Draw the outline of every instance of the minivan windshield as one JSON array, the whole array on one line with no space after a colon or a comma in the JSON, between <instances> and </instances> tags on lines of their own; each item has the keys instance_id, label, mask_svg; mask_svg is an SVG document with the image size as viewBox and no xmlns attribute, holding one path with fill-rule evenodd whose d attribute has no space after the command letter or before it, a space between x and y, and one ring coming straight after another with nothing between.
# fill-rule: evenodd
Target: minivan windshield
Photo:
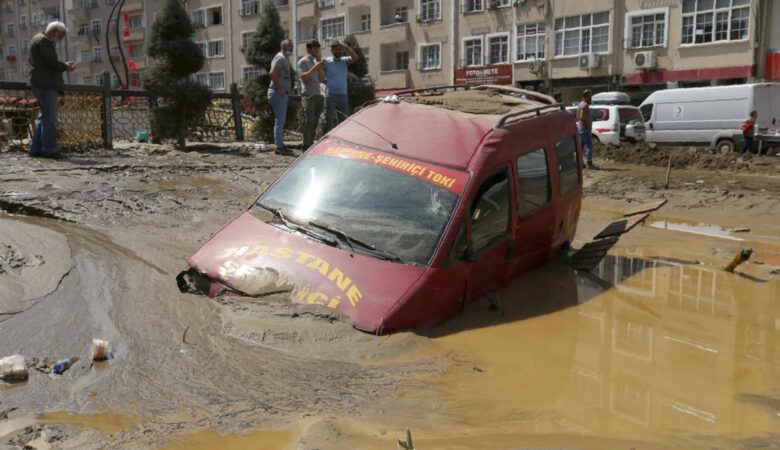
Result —
<instances>
[{"instance_id":1,"label":"minivan windshield","mask_svg":"<svg viewBox=\"0 0 780 450\"><path fill-rule=\"evenodd\" d=\"M334 149L342 153L324 151L308 153L299 161L260 198L257 205L267 210L275 210L296 224L332 238L342 247L372 256L389 255L396 261L424 265L428 264L453 213L466 180L467 174L405 158L400 158L379 152L341 147Z\"/></svg>"}]
</instances>

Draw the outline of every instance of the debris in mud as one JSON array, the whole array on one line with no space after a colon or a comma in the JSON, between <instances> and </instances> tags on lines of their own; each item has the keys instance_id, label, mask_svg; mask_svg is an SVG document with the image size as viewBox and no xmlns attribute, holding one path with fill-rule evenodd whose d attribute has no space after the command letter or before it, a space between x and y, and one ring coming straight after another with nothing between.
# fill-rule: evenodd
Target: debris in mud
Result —
<instances>
[{"instance_id":1,"label":"debris in mud","mask_svg":"<svg viewBox=\"0 0 780 450\"><path fill-rule=\"evenodd\" d=\"M0 379L7 381L23 381L28 379L28 373L24 357L19 354L15 354L0 359Z\"/></svg>"},{"instance_id":2,"label":"debris in mud","mask_svg":"<svg viewBox=\"0 0 780 450\"><path fill-rule=\"evenodd\" d=\"M51 373L51 365L47 359L41 359L34 357L27 363L27 367L42 373L47 374Z\"/></svg>"},{"instance_id":3,"label":"debris in mud","mask_svg":"<svg viewBox=\"0 0 780 450\"><path fill-rule=\"evenodd\" d=\"M743 249L739 254L735 256L732 261L723 269L728 272L732 272L740 265L749 259L753 252L753 249Z\"/></svg>"},{"instance_id":4,"label":"debris in mud","mask_svg":"<svg viewBox=\"0 0 780 450\"><path fill-rule=\"evenodd\" d=\"M27 267L37 267L44 264L43 257L39 255L34 255L27 258L23 255L12 246L8 244L0 244L0 274L7 273L15 274Z\"/></svg>"},{"instance_id":5,"label":"debris in mud","mask_svg":"<svg viewBox=\"0 0 780 450\"><path fill-rule=\"evenodd\" d=\"M93 339L92 343L91 358L94 361L103 361L109 359L111 356L110 344L108 340L97 339Z\"/></svg>"}]
</instances>

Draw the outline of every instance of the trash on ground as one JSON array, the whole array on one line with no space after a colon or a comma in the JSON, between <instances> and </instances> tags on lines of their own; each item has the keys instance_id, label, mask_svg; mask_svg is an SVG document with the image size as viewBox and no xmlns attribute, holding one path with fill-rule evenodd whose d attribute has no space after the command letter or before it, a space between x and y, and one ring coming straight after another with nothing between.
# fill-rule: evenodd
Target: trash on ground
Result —
<instances>
[{"instance_id":1,"label":"trash on ground","mask_svg":"<svg viewBox=\"0 0 780 450\"><path fill-rule=\"evenodd\" d=\"M75 361L75 358L62 358L57 361L52 367L52 371L56 374L61 374L68 370Z\"/></svg>"},{"instance_id":2,"label":"trash on ground","mask_svg":"<svg viewBox=\"0 0 780 450\"><path fill-rule=\"evenodd\" d=\"M656 201L642 204L633 207L624 213L624 217L626 217L639 214L652 212L657 210L667 203L666 199Z\"/></svg>"},{"instance_id":3,"label":"trash on ground","mask_svg":"<svg viewBox=\"0 0 780 450\"><path fill-rule=\"evenodd\" d=\"M14 354L0 359L0 379L7 381L15 381L26 380L28 377L28 371L26 366L24 357L19 354Z\"/></svg>"},{"instance_id":4,"label":"trash on ground","mask_svg":"<svg viewBox=\"0 0 780 450\"><path fill-rule=\"evenodd\" d=\"M92 348L91 357L93 361L102 361L110 358L110 344L108 340L93 339L92 344Z\"/></svg>"},{"instance_id":5,"label":"trash on ground","mask_svg":"<svg viewBox=\"0 0 780 450\"><path fill-rule=\"evenodd\" d=\"M752 229L745 227L741 227L743 228L737 228L730 230L735 233L739 233L750 232L751 230Z\"/></svg>"}]
</instances>

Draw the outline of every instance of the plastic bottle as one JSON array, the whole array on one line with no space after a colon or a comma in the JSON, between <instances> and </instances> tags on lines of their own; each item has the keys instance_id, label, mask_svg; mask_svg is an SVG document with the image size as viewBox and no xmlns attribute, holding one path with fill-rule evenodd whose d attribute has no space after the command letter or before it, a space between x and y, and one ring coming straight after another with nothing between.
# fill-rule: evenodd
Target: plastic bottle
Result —
<instances>
[{"instance_id":1,"label":"plastic bottle","mask_svg":"<svg viewBox=\"0 0 780 450\"><path fill-rule=\"evenodd\" d=\"M61 374L69 369L69 367L74 363L74 358L62 358L57 361L52 367L52 371L56 374Z\"/></svg>"},{"instance_id":2,"label":"plastic bottle","mask_svg":"<svg viewBox=\"0 0 780 450\"><path fill-rule=\"evenodd\" d=\"M4 358L0 358L0 379L7 381L16 380L26 380L28 377L28 373L24 357L18 353Z\"/></svg>"}]
</instances>

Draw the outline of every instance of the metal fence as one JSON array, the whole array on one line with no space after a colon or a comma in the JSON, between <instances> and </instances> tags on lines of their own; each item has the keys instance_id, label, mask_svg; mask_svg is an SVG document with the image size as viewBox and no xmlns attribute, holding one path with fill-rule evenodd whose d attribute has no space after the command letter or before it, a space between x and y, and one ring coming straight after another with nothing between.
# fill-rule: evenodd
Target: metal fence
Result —
<instances>
[{"instance_id":1,"label":"metal fence","mask_svg":"<svg viewBox=\"0 0 780 450\"><path fill-rule=\"evenodd\" d=\"M106 72L102 77L103 85L66 85L58 105L58 146L63 150L99 148L112 149L114 141L133 141L143 132L150 132L150 115L152 107L159 101L144 90L110 90L110 78ZM189 139L203 142L244 141L244 130L253 127L255 118L241 113L240 94L236 84L231 84L229 93L214 93L212 103L200 123L189 135ZM0 145L25 146L29 144L38 111L37 102L27 84L18 82L0 82Z\"/></svg>"}]
</instances>

